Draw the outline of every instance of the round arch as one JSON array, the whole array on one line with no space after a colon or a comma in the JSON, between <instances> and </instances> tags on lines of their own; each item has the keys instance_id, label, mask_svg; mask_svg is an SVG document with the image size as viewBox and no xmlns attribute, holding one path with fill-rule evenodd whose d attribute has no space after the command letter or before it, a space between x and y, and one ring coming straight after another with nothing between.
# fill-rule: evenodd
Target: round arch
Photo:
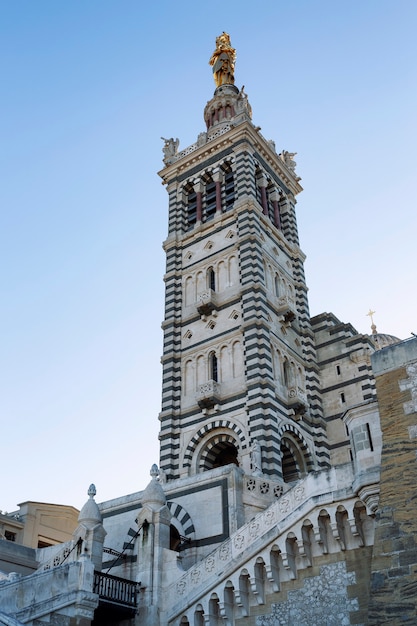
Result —
<instances>
[{"instance_id":1,"label":"round arch","mask_svg":"<svg viewBox=\"0 0 417 626\"><path fill-rule=\"evenodd\" d=\"M313 460L307 443L302 435L294 425L285 423L279 431L282 471L282 477L285 482L291 482L300 478L313 469Z\"/></svg>"},{"instance_id":2,"label":"round arch","mask_svg":"<svg viewBox=\"0 0 417 626\"><path fill-rule=\"evenodd\" d=\"M233 463L239 465L238 457L239 455L239 445L235 436L231 433L215 431L206 440L201 449L197 459L197 471L202 472Z\"/></svg>"},{"instance_id":3,"label":"round arch","mask_svg":"<svg viewBox=\"0 0 417 626\"><path fill-rule=\"evenodd\" d=\"M227 420L217 420L206 425L198 430L192 438L187 446L183 460L183 467L190 469L193 464L196 471L205 471L212 468L206 466L210 463L211 454L215 453L213 447L219 444L223 444L217 449L228 447L224 444L230 444L234 446L239 454L247 447L245 436L243 432L239 426ZM196 449L200 448L198 455ZM221 440L217 441L220 436Z\"/></svg>"}]
</instances>

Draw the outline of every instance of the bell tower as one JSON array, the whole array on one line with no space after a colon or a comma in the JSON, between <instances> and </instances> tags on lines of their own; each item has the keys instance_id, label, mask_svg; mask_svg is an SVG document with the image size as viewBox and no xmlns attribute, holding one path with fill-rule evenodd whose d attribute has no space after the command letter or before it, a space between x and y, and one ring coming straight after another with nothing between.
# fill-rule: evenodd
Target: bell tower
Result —
<instances>
[{"instance_id":1,"label":"bell tower","mask_svg":"<svg viewBox=\"0 0 417 626\"><path fill-rule=\"evenodd\" d=\"M224 33L216 39L216 48L210 60L216 87L214 95L204 109L206 130L198 135L196 143L180 151L178 139L164 139L164 169L159 172L169 196L168 236L164 243L166 255L162 408L160 415L160 467L167 481L201 473L234 462L247 473L263 474L288 483L329 464L318 384L318 376L309 315L303 264L305 257L299 246L294 197L302 190L295 169L294 154L284 151L278 154L273 141L267 141L252 121L252 112L246 93L234 85L235 53L228 34Z\"/></svg>"}]
</instances>

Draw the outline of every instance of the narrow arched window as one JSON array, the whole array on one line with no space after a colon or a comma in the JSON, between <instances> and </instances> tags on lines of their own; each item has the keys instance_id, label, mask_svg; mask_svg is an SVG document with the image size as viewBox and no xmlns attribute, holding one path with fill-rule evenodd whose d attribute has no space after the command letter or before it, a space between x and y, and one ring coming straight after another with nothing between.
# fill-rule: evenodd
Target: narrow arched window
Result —
<instances>
[{"instance_id":1,"label":"narrow arched window","mask_svg":"<svg viewBox=\"0 0 417 626\"><path fill-rule=\"evenodd\" d=\"M216 286L215 273L213 267L210 267L208 270L207 274L208 280L208 286L212 291L216 291Z\"/></svg>"},{"instance_id":2,"label":"narrow arched window","mask_svg":"<svg viewBox=\"0 0 417 626\"><path fill-rule=\"evenodd\" d=\"M275 274L274 281L275 290L275 294L278 298L280 295L280 283L278 274Z\"/></svg>"},{"instance_id":3,"label":"narrow arched window","mask_svg":"<svg viewBox=\"0 0 417 626\"><path fill-rule=\"evenodd\" d=\"M216 382L218 382L218 360L216 355L213 351L209 356L209 361L210 379Z\"/></svg>"},{"instance_id":4,"label":"narrow arched window","mask_svg":"<svg viewBox=\"0 0 417 626\"><path fill-rule=\"evenodd\" d=\"M285 357L283 364L283 374L284 384L287 388L290 384L290 366L287 359Z\"/></svg>"}]
</instances>

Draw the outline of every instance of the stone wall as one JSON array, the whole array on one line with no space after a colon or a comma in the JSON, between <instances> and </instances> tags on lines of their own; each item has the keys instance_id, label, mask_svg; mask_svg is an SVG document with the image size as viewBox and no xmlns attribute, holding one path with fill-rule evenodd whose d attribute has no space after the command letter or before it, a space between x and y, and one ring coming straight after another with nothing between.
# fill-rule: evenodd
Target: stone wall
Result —
<instances>
[{"instance_id":1,"label":"stone wall","mask_svg":"<svg viewBox=\"0 0 417 626\"><path fill-rule=\"evenodd\" d=\"M380 503L376 519L374 554L372 559L371 598L369 612L369 624L376 626L387 622L392 626L417 623L417 513L416 506L417 484L417 339L412 339L384 349L374 354L372 360L375 375L383 438L381 465Z\"/></svg>"},{"instance_id":2,"label":"stone wall","mask_svg":"<svg viewBox=\"0 0 417 626\"><path fill-rule=\"evenodd\" d=\"M337 554L328 554L316 559L314 566L299 573L297 579L283 583L280 591L267 597L265 604L254 609L249 617L236 620L237 626L324 626L345 626L366 624L369 595L369 574L372 551L370 547Z\"/></svg>"}]
</instances>

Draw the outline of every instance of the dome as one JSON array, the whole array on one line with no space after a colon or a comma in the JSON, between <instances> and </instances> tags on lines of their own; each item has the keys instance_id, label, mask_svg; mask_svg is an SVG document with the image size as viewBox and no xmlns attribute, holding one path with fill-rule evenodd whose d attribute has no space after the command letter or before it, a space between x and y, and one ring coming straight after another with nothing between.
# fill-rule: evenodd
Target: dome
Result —
<instances>
[{"instance_id":1,"label":"dome","mask_svg":"<svg viewBox=\"0 0 417 626\"><path fill-rule=\"evenodd\" d=\"M392 335L380 333L373 333L370 337L374 345L377 350L399 343L402 340Z\"/></svg>"}]
</instances>

